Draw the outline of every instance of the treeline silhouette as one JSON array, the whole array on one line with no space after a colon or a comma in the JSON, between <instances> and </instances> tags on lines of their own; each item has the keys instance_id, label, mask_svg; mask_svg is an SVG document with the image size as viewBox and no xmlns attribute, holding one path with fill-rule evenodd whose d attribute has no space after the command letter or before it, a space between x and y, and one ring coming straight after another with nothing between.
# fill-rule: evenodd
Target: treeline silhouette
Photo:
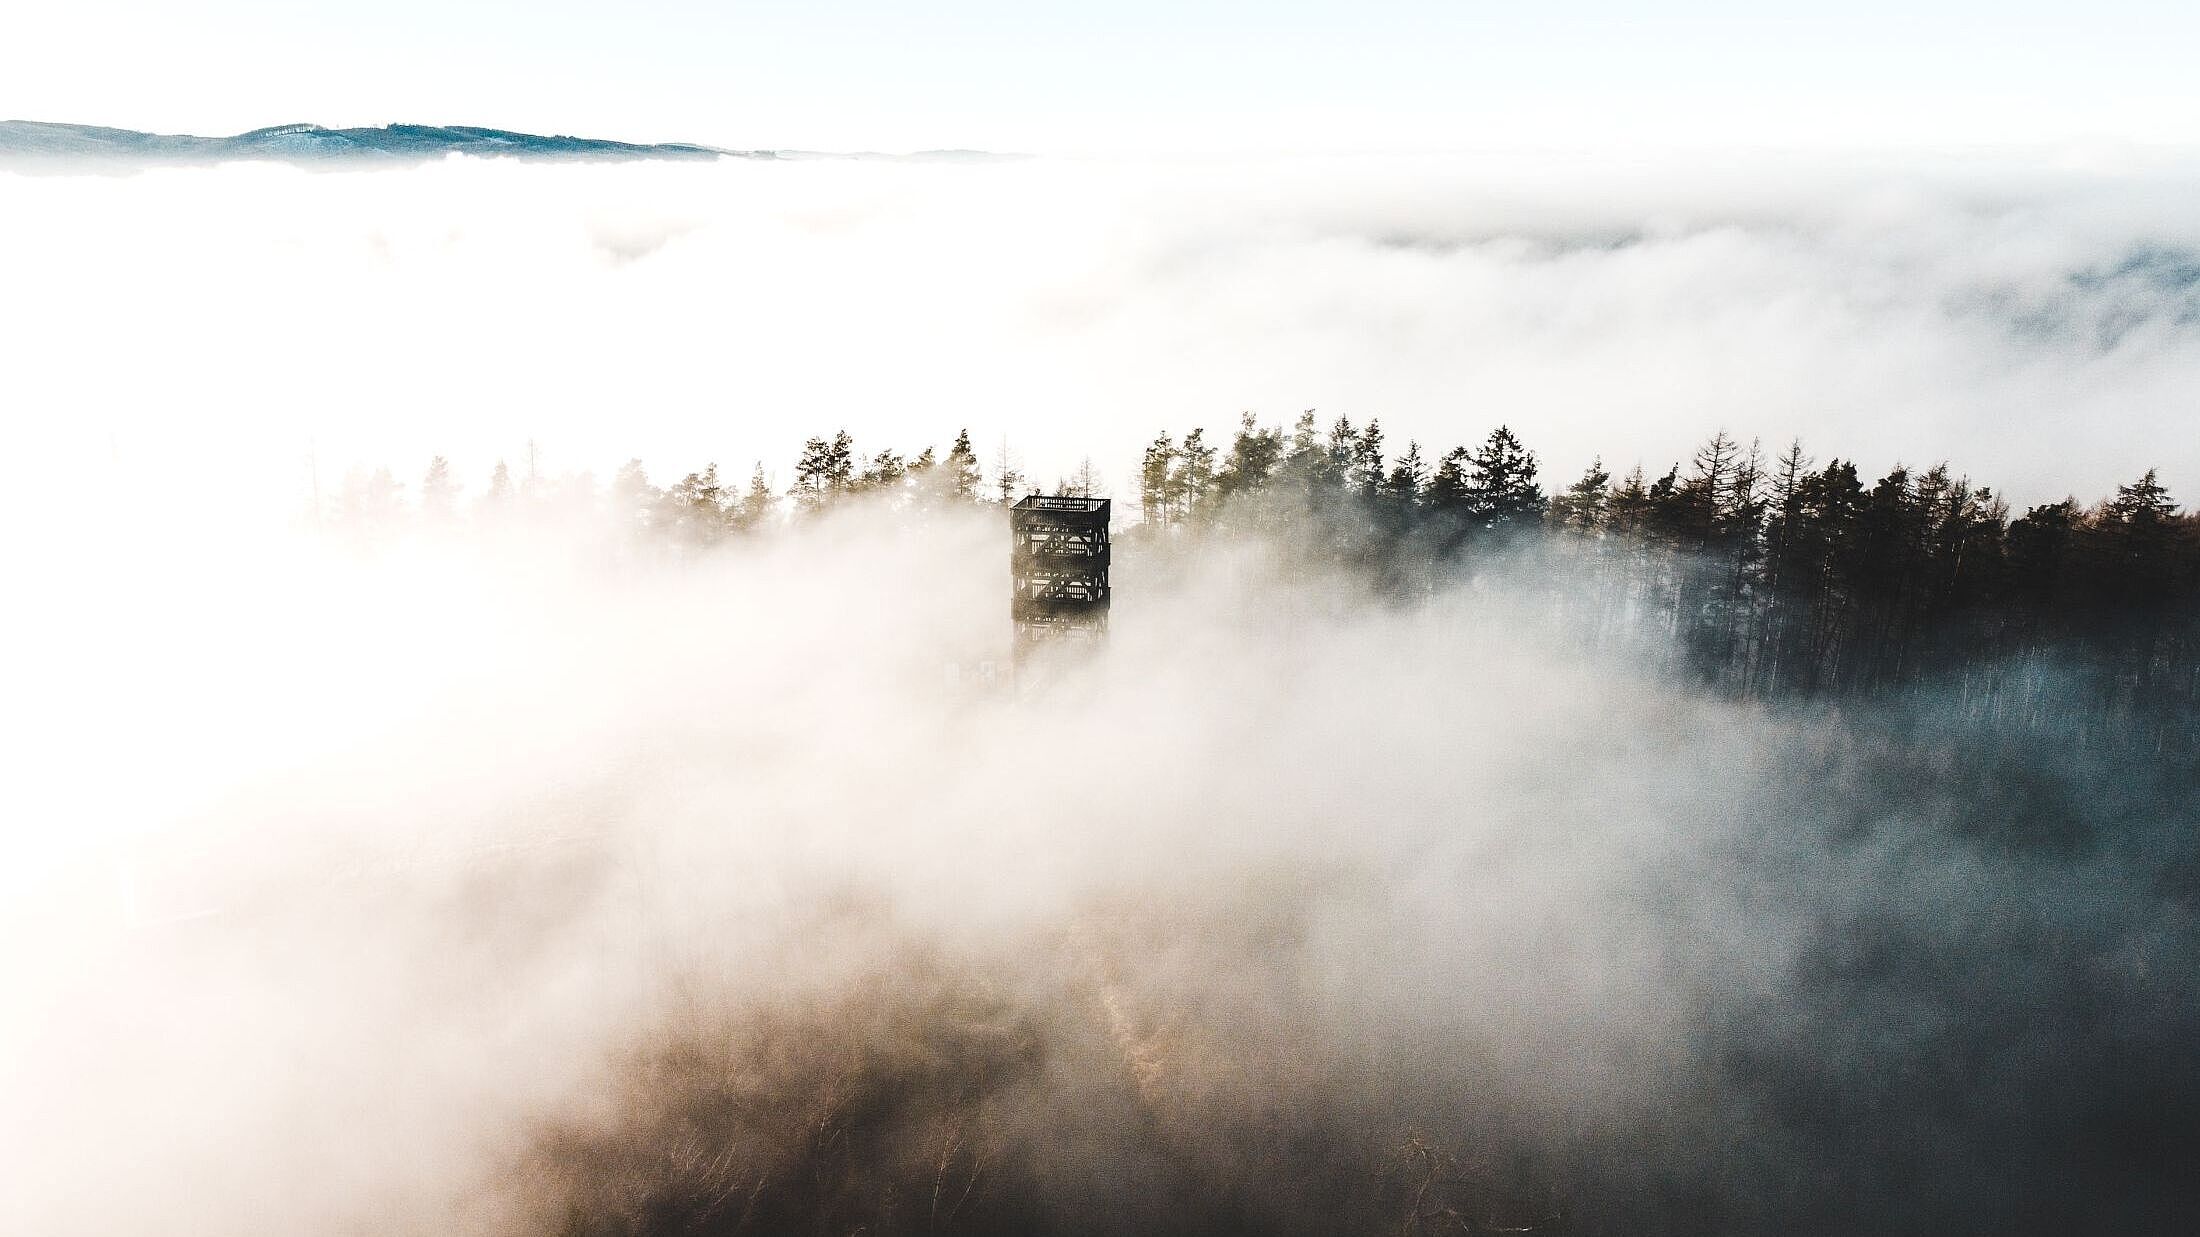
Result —
<instances>
[{"instance_id":1,"label":"treeline silhouette","mask_svg":"<svg viewBox=\"0 0 2200 1237\"><path fill-rule=\"evenodd\" d=\"M1536 455L1506 426L1430 460L1417 443L1387 452L1380 422L1319 424L1311 411L1287 429L1245 415L1226 444L1199 430L1158 436L1145 450L1135 481L1139 524L1121 534L1128 545L1194 553L1212 537L1253 533L1273 538L1311 565L1362 570L1376 591L1406 597L1466 572L1507 570L1544 583L1575 627L1597 642L1628 640L1694 681L1745 697L1879 697L1917 686L1970 717L2087 740L2091 725L2138 726L2155 746L2200 750L2200 514L2183 512L2152 470L2091 505L2067 497L2017 514L1992 490L1940 464L1867 478L1852 459L1813 460L1799 441L1772 455L1720 432L1655 477L1638 467L1615 479L1599 460L1567 486L1547 490ZM713 464L660 488L631 460L600 490L589 477L516 478L502 461L470 511L475 524L546 514L611 531L620 554L688 554L860 499L907 509L1016 500L1028 487L1004 446L988 470L963 431L945 452L859 454L843 432L807 440L783 491L759 462L744 485L727 482ZM458 485L438 456L410 508L391 474L353 475L321 521L366 537L415 515L428 524L461 519ZM1053 491L1098 494L1107 489L1088 462Z\"/></svg>"},{"instance_id":2,"label":"treeline silhouette","mask_svg":"<svg viewBox=\"0 0 2200 1237\"><path fill-rule=\"evenodd\" d=\"M1430 461L1416 442L1387 455L1380 423L1319 425L1310 411L1287 430L1244 417L1226 448L1210 443L1202 431L1158 436L1145 452L1137 482L1146 523L1175 534L1254 527L1292 536L1304 550L1369 567L1388 589L1410 592L1478 563L1544 583L1592 639L1631 639L1693 680L1744 696L1830 695L1871 699L1929 694L1937 715L2089 741L2105 726L2121 741L2189 752L2200 746L2200 516L2182 512L2152 470L2090 506L2071 498L2030 507L2017 517L1993 490L1938 464L1920 471L1901 465L1869 482L1851 459L1813 460L1798 441L1772 456L1721 432L1653 478L1639 466L1616 480L1599 459L1568 486L1547 491L1535 456L1507 426Z\"/></svg>"}]
</instances>

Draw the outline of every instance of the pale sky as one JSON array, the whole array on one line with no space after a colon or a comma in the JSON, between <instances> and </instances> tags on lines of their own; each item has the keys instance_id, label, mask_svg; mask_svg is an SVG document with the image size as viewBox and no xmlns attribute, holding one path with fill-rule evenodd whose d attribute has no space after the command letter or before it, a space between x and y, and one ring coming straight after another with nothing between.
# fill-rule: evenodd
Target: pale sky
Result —
<instances>
[{"instance_id":1,"label":"pale sky","mask_svg":"<svg viewBox=\"0 0 2200 1237\"><path fill-rule=\"evenodd\" d=\"M263 0L32 0L9 15L0 49L0 116L212 134L300 120L326 124L465 123L644 140L690 140L737 147L906 150L957 146L1040 152L1461 150L1544 146L1601 149L1762 145L1820 147L2185 143L2200 127L2193 49L2200 44L2200 5L2154 0L1815 4L1810 11L1718 0L1490 4L1471 0L1136 0L1074 5L1018 0L941 0L931 3L657 0L418 0L302 5Z\"/></svg>"}]
</instances>

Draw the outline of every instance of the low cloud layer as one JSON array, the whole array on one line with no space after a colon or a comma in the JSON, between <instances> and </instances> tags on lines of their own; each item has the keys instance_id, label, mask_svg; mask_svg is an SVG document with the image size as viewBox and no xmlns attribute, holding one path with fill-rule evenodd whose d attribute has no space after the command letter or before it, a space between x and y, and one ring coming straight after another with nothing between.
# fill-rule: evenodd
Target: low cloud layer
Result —
<instances>
[{"instance_id":1,"label":"low cloud layer","mask_svg":"<svg viewBox=\"0 0 2200 1237\"><path fill-rule=\"evenodd\" d=\"M41 750L104 756L104 773L17 782L7 814L43 877L12 898L3 1058L16 1071L0 1144L19 1176L4 1226L25 1232L676 1232L866 1224L890 1232L1441 1231L1444 1215L1553 1232L2176 1231L2194 1206L2179 1169L2194 1137L2190 803L2168 775L1953 734L1921 741L1900 719L1702 699L1570 642L1546 592L1485 579L1406 605L1370 605L1354 580L1303 573L1274 545L1209 546L1191 571L1127 550L1110 645L1025 693L985 693L967 672L1003 651L998 513L889 519L859 510L690 564L603 566L566 545L389 549L372 561L273 551L203 580L223 641L190 623L146 624L90 712L120 719L45 736Z\"/></svg>"},{"instance_id":2,"label":"low cloud layer","mask_svg":"<svg viewBox=\"0 0 2200 1237\"><path fill-rule=\"evenodd\" d=\"M606 473L635 454L663 477L715 460L737 476L758 459L780 472L802 436L846 426L868 448L938 446L966 424L989 455L1005 437L1031 475L1048 481L1088 455L1119 481L1157 430L1228 426L1243 408L1283 421L1305 407L1385 422L1392 441L1469 442L1504 420L1566 476L1596 455L1657 470L1715 429L1857 457L1866 471L1946 459L2025 502L2099 493L2153 465L2174 487L2200 473L2188 433L2200 326L2200 187L2186 163L2128 158L2110 167L1780 158L1627 166L1512 159L913 165L861 162L540 168L462 160L406 171L322 174L252 165L101 178L8 174L0 248L11 419L36 428L11 468L38 477L104 467L138 485L181 473L208 495L295 504L318 462L325 484L352 465L387 465L407 480L440 451L477 487L497 458Z\"/></svg>"}]
</instances>

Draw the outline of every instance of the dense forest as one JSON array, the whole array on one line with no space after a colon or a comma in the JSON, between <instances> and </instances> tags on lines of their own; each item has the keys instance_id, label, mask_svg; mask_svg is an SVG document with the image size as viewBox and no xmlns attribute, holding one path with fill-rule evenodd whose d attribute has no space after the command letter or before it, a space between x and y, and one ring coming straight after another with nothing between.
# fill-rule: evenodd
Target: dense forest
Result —
<instances>
[{"instance_id":1,"label":"dense forest","mask_svg":"<svg viewBox=\"0 0 2200 1237\"><path fill-rule=\"evenodd\" d=\"M844 988L760 990L707 969L639 1030L594 1099L519 1138L522 1220L508 1230L613 1237L672 1233L2188 1233L2200 1141L2200 528L2151 472L2092 502L2050 501L2019 512L1946 465L1877 476L1715 433L1685 460L1563 483L1507 427L1433 458L1375 425L1244 420L1224 439L1161 434L1124 485L1111 672L1139 669L1133 651L1195 646L1142 672L1051 681L1090 706L1033 727L1025 709L943 707L924 691L911 748L863 739L850 716L909 702L883 677L818 677L807 638L771 645L734 621L700 625L712 654L671 658L666 740L733 788L728 804L695 818L711 847L688 854L713 940L740 939L717 909L781 836L808 862L840 836L942 856L887 892L923 907L950 866L1027 895L1015 876L1155 847L1154 872L1094 864L1093 895L1030 936L967 933L965 897L938 945L891 900L819 885L820 917L796 922L796 973L844 940L895 944ZM464 494L441 459L415 487L356 474L313 519L365 554L437 526L526 564L544 547L587 562L587 588L755 567L756 588L699 595L770 596L826 553L786 539L842 513L875 537L880 515L985 546L983 511L1028 492L1005 449L982 461L966 433L943 451L859 453L845 432L806 442L791 474L727 482L714 466L660 485L637 462L604 483L504 466ZM607 789L576 796L561 828L588 836L597 813L656 813L617 759ZM495 901L534 908L566 901L568 870L521 865ZM1169 699L1207 649L1183 625L1211 621L1246 655ZM1061 797L1063 734L1104 773L1088 802ZM623 746L655 678L604 710ZM848 595L786 598L829 625ZM711 677L746 662L800 663L766 677ZM1047 489L1105 490L1089 467ZM998 843L964 822L997 812Z\"/></svg>"},{"instance_id":2,"label":"dense forest","mask_svg":"<svg viewBox=\"0 0 2200 1237\"><path fill-rule=\"evenodd\" d=\"M1138 487L1147 522L1168 528L1301 526L1329 531L1328 550L1380 572L1390 587L1411 589L1463 567L1531 559L1548 581L1590 633L1654 637L1646 647L1689 678L1740 695L1882 696L1921 686L1964 715L2085 740L2089 723L2104 723L2163 748L2192 749L2200 688L2200 516L2182 512L2152 470L2090 506L2071 498L2031 507L2016 518L1993 490L1938 464L1919 471L1900 464L1870 482L1852 460L1813 461L1799 441L1772 456L1719 432L1654 479L1638 466L1616 480L1599 460L1569 485L1547 492L1534 454L1506 426L1430 462L1416 443L1386 457L1380 423L1319 427L1309 412L1289 432L1245 418L1225 452L1198 432L1156 438L1143 458ZM2073 699L2084 701L2089 717L2043 715Z\"/></svg>"},{"instance_id":3,"label":"dense forest","mask_svg":"<svg viewBox=\"0 0 2200 1237\"><path fill-rule=\"evenodd\" d=\"M1308 411L1286 430L1245 415L1226 445L1198 430L1154 439L1136 475L1137 524L1120 534L1128 548L1193 553L1216 536L1272 537L1310 564L1366 572L1373 590L1402 598L1484 570L1539 581L1576 630L1601 645L1618 641L1707 687L1747 697L1886 697L1919 686L1966 717L2089 743L2100 726L2164 752L2200 747L2200 514L2183 512L2152 470L2090 505L2071 498L2012 511L1993 490L1938 464L1921 470L1899 465L1872 481L1849 459L1814 460L1799 441L1773 454L1719 433L1654 477L1638 466L1616 479L1599 460L1565 486L1547 484L1534 453L1506 426L1431 459L1416 442L1388 452L1380 422L1322 424ZM355 474L315 518L332 530L370 539L410 519L491 527L526 512L608 535L617 554L682 556L859 500L917 511L951 504L1013 501L1029 488L1005 447L985 467L965 431L944 451L858 453L844 432L808 440L783 491L759 462L744 485L723 479L714 464L660 488L631 460L602 488L587 476L548 479L499 462L484 492L467 505L445 460L432 460L411 505L391 473ZM1107 489L1089 462L1054 490L1099 495Z\"/></svg>"}]
</instances>

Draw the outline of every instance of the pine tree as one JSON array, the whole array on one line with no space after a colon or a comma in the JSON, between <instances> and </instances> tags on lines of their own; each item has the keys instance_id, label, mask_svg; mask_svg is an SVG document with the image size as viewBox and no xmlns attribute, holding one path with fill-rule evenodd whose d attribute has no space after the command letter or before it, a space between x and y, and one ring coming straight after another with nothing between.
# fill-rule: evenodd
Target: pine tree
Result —
<instances>
[{"instance_id":1,"label":"pine tree","mask_svg":"<svg viewBox=\"0 0 2200 1237\"><path fill-rule=\"evenodd\" d=\"M666 522L681 540L692 546L707 546L720 539L729 527L726 497L714 461L699 472L691 473L667 490L664 497Z\"/></svg>"},{"instance_id":2,"label":"pine tree","mask_svg":"<svg viewBox=\"0 0 2200 1237\"><path fill-rule=\"evenodd\" d=\"M1428 480L1428 470L1416 440L1409 440L1408 447L1385 478L1382 495L1395 507L1401 510L1409 510L1419 504L1424 486Z\"/></svg>"},{"instance_id":3,"label":"pine tree","mask_svg":"<svg viewBox=\"0 0 2200 1237\"><path fill-rule=\"evenodd\" d=\"M843 429L830 438L814 437L806 441L802 454L797 463L795 482L790 492L804 511L813 512L820 509L830 500L848 492L853 485L854 463L851 436Z\"/></svg>"},{"instance_id":4,"label":"pine tree","mask_svg":"<svg viewBox=\"0 0 2200 1237\"><path fill-rule=\"evenodd\" d=\"M1010 449L1008 441L1004 435L997 452L995 466L996 487L1000 504L1005 506L1013 504L1026 479Z\"/></svg>"},{"instance_id":5,"label":"pine tree","mask_svg":"<svg viewBox=\"0 0 2200 1237\"><path fill-rule=\"evenodd\" d=\"M945 460L950 492L955 499L968 502L981 501L983 485L982 472L966 428L960 430Z\"/></svg>"},{"instance_id":6,"label":"pine tree","mask_svg":"<svg viewBox=\"0 0 2200 1237\"><path fill-rule=\"evenodd\" d=\"M753 531L768 526L774 515L779 500L762 464L759 460L754 464L748 487L740 502L735 522L736 526L746 531Z\"/></svg>"},{"instance_id":7,"label":"pine tree","mask_svg":"<svg viewBox=\"0 0 2200 1237\"><path fill-rule=\"evenodd\" d=\"M851 489L862 492L892 493L901 489L907 481L911 469L899 451L884 449L870 457L852 483Z\"/></svg>"},{"instance_id":8,"label":"pine tree","mask_svg":"<svg viewBox=\"0 0 2200 1237\"><path fill-rule=\"evenodd\" d=\"M1233 496L1257 492L1266 486L1283 457L1285 439L1279 430L1260 428L1252 412L1244 412L1229 455L1216 476L1217 499L1226 500Z\"/></svg>"},{"instance_id":9,"label":"pine tree","mask_svg":"<svg viewBox=\"0 0 2200 1237\"><path fill-rule=\"evenodd\" d=\"M482 509L492 516L500 517L509 512L513 501L513 487L509 469L505 461L500 458L495 463L487 489L481 501Z\"/></svg>"},{"instance_id":10,"label":"pine tree","mask_svg":"<svg viewBox=\"0 0 2200 1237\"><path fill-rule=\"evenodd\" d=\"M648 479L641 460L631 458L614 473L610 492L611 518L629 535L644 530L651 524L653 509L660 503L661 495Z\"/></svg>"},{"instance_id":11,"label":"pine tree","mask_svg":"<svg viewBox=\"0 0 2200 1237\"><path fill-rule=\"evenodd\" d=\"M446 458L440 454L432 457L421 482L420 508L423 518L433 524L446 524L453 518L455 511L457 487Z\"/></svg>"},{"instance_id":12,"label":"pine tree","mask_svg":"<svg viewBox=\"0 0 2200 1237\"><path fill-rule=\"evenodd\" d=\"M1350 484L1363 497L1373 499L1381 494L1387 477L1383 447L1384 435L1378 419L1371 419L1354 444L1347 476Z\"/></svg>"},{"instance_id":13,"label":"pine tree","mask_svg":"<svg viewBox=\"0 0 2200 1237\"><path fill-rule=\"evenodd\" d=\"M1294 497L1301 501L1307 509L1317 509L1325 505L1340 483L1341 473L1336 466L1334 456L1317 423L1314 409L1303 410L1295 422L1284 457L1277 471L1278 480L1290 487Z\"/></svg>"},{"instance_id":14,"label":"pine tree","mask_svg":"<svg viewBox=\"0 0 2200 1237\"><path fill-rule=\"evenodd\" d=\"M358 524L363 531L377 532L391 528L397 523L402 504L402 486L387 467L376 467L362 482L358 498Z\"/></svg>"},{"instance_id":15,"label":"pine tree","mask_svg":"<svg viewBox=\"0 0 2200 1237\"><path fill-rule=\"evenodd\" d=\"M1803 452L1801 440L1797 438L1777 457L1772 475L1766 543L1768 584L1779 588L1795 577L1797 567L1796 554L1804 517L1805 479L1813 463Z\"/></svg>"},{"instance_id":16,"label":"pine tree","mask_svg":"<svg viewBox=\"0 0 2200 1237\"><path fill-rule=\"evenodd\" d=\"M1549 514L1553 523L1562 528L1579 533L1592 533L1605 526L1610 500L1610 475L1597 457L1579 480L1551 501Z\"/></svg>"},{"instance_id":17,"label":"pine tree","mask_svg":"<svg viewBox=\"0 0 2200 1237\"><path fill-rule=\"evenodd\" d=\"M1179 455L1173 437L1164 431L1148 446L1142 458L1140 470L1140 504L1142 522L1149 524L1166 524L1174 522L1177 512L1173 496L1172 471Z\"/></svg>"},{"instance_id":18,"label":"pine tree","mask_svg":"<svg viewBox=\"0 0 2200 1237\"><path fill-rule=\"evenodd\" d=\"M2035 506L2011 524L2007 536L2007 551L2012 595L2031 609L2035 628L2047 622L2069 595L2077 530L2082 520L2078 502L2072 497L2057 502Z\"/></svg>"},{"instance_id":19,"label":"pine tree","mask_svg":"<svg viewBox=\"0 0 2200 1237\"><path fill-rule=\"evenodd\" d=\"M1450 517L1462 516L1468 511L1470 453L1461 445L1450 450L1441 459L1426 488L1425 505L1432 511Z\"/></svg>"},{"instance_id":20,"label":"pine tree","mask_svg":"<svg viewBox=\"0 0 2200 1237\"><path fill-rule=\"evenodd\" d=\"M1078 469L1068 476L1058 479L1056 492L1064 496L1089 498L1104 496L1104 480L1090 456L1081 457Z\"/></svg>"},{"instance_id":21,"label":"pine tree","mask_svg":"<svg viewBox=\"0 0 2200 1237\"><path fill-rule=\"evenodd\" d=\"M1692 478L1709 502L1713 517L1729 505L1740 453L1737 443L1721 428L1696 451L1693 460L1695 471Z\"/></svg>"},{"instance_id":22,"label":"pine tree","mask_svg":"<svg viewBox=\"0 0 2200 1237\"><path fill-rule=\"evenodd\" d=\"M1195 428L1186 434L1178 454L1178 466L1171 479L1172 495L1178 506L1180 520L1191 520L1205 516L1213 497L1216 471L1216 450L1205 443L1203 429Z\"/></svg>"},{"instance_id":23,"label":"pine tree","mask_svg":"<svg viewBox=\"0 0 2200 1237\"><path fill-rule=\"evenodd\" d=\"M1350 484L1360 448L1360 437L1347 416L1340 415L1331 425L1326 446L1329 473L1339 485Z\"/></svg>"},{"instance_id":24,"label":"pine tree","mask_svg":"<svg viewBox=\"0 0 2200 1237\"><path fill-rule=\"evenodd\" d=\"M2094 572L2105 596L2127 607L2150 607L2168 599L2173 573L2172 551L2176 535L2177 506L2151 469L2135 482L2118 487L2117 494L2091 514L2089 544L2097 548L2092 555Z\"/></svg>"},{"instance_id":25,"label":"pine tree","mask_svg":"<svg viewBox=\"0 0 2200 1237\"><path fill-rule=\"evenodd\" d=\"M927 445L908 465L907 485L914 503L925 508L936 508L942 500L942 488L945 482L935 450Z\"/></svg>"},{"instance_id":26,"label":"pine tree","mask_svg":"<svg viewBox=\"0 0 2200 1237\"><path fill-rule=\"evenodd\" d=\"M1743 553L1754 554L1762 532L1766 509L1765 498L1766 469L1761 442L1754 438L1739 457L1721 514L1725 535L1739 543Z\"/></svg>"},{"instance_id":27,"label":"pine tree","mask_svg":"<svg viewBox=\"0 0 2200 1237\"><path fill-rule=\"evenodd\" d=\"M1467 506L1470 516L1484 528L1507 529L1522 527L1540 520L1547 502L1537 480L1537 464L1534 456L1506 426L1500 425L1469 458Z\"/></svg>"},{"instance_id":28,"label":"pine tree","mask_svg":"<svg viewBox=\"0 0 2200 1237\"><path fill-rule=\"evenodd\" d=\"M1613 489L1607 511L1608 527L1616 533L1639 536L1648 529L1651 519L1651 505L1646 476L1638 462Z\"/></svg>"}]
</instances>

